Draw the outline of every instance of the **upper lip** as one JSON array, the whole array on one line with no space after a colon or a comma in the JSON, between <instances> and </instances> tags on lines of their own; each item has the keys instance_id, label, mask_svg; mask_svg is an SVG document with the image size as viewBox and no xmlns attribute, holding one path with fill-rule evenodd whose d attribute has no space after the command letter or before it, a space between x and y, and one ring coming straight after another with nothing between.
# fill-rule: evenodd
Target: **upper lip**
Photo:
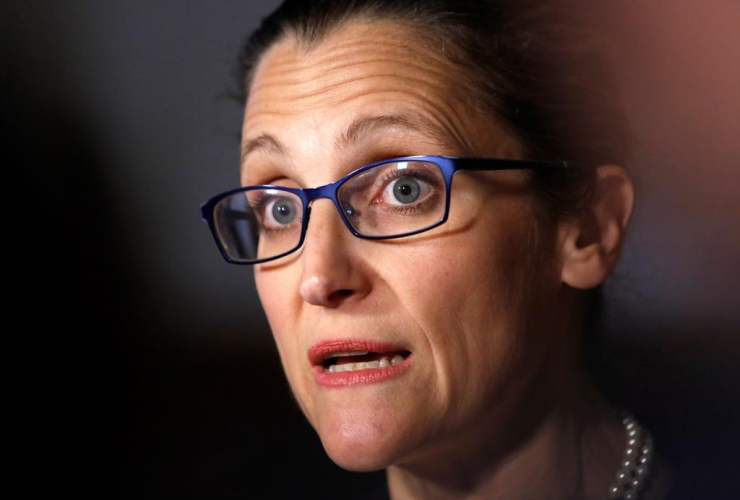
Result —
<instances>
[{"instance_id":1,"label":"upper lip","mask_svg":"<svg viewBox=\"0 0 740 500\"><path fill-rule=\"evenodd\" d=\"M308 358L312 365L320 365L334 354L338 353L359 352L357 353L372 352L380 353L402 351L407 350L397 344L386 342L356 339L330 339L320 341L311 346L308 351Z\"/></svg>"}]
</instances>

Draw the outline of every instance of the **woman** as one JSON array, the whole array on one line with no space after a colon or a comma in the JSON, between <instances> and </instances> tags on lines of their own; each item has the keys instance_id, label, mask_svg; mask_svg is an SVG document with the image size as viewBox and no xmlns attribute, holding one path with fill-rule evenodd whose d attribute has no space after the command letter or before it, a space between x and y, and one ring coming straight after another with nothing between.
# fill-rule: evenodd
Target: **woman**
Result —
<instances>
[{"instance_id":1,"label":"woman","mask_svg":"<svg viewBox=\"0 0 740 500\"><path fill-rule=\"evenodd\" d=\"M598 395L585 373L582 356L589 299L616 266L633 203L633 186L627 170L626 134L609 79L586 42L541 2L503 1L286 1L250 39L244 53L246 108L243 130L241 188L218 196L206 203L202 210L226 259L253 265L257 286L293 393L331 458L342 468L360 471L387 469L390 499L512 498L533 499L661 498L648 433L632 417L622 418Z\"/></svg>"}]
</instances>

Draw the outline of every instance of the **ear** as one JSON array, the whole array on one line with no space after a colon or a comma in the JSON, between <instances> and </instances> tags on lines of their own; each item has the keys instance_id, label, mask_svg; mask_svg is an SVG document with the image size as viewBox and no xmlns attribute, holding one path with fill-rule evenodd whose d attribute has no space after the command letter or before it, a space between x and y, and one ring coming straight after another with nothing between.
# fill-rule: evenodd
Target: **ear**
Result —
<instances>
[{"instance_id":1,"label":"ear","mask_svg":"<svg viewBox=\"0 0 740 500\"><path fill-rule=\"evenodd\" d=\"M588 289L602 284L617 264L624 238L625 231L632 212L634 200L634 188L631 178L624 168L614 165L605 165L597 168L595 192L590 204L578 218L566 222L562 228L562 281L573 288Z\"/></svg>"}]
</instances>

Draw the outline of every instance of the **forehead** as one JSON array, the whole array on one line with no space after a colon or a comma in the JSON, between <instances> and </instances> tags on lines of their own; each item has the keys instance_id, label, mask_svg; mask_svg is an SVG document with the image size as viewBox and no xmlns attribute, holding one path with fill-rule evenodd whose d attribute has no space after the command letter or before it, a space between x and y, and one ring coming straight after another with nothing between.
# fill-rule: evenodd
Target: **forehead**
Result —
<instances>
[{"instance_id":1,"label":"forehead","mask_svg":"<svg viewBox=\"0 0 740 500\"><path fill-rule=\"evenodd\" d=\"M451 87L448 76L452 68L450 62L427 48L409 27L393 23L377 22L348 23L330 33L319 42L307 47L290 34L267 51L258 66L252 83L247 111L247 123L265 113L278 113L282 110L314 111L328 105L343 105L361 97L376 96L389 98L398 93L409 93L431 100L441 97Z\"/></svg>"},{"instance_id":2,"label":"forehead","mask_svg":"<svg viewBox=\"0 0 740 500\"><path fill-rule=\"evenodd\" d=\"M257 69L251 92L252 99L261 99L263 91L276 90L290 90L307 98L318 88L333 85L352 84L358 92L371 83L405 83L408 79L420 83L436 85L446 80L450 64L446 59L429 50L411 28L390 22L375 22L347 23L335 29L316 43L307 45L298 41L294 35L288 35L267 51ZM307 101L311 104L319 104L321 99Z\"/></svg>"},{"instance_id":3,"label":"forehead","mask_svg":"<svg viewBox=\"0 0 740 500\"><path fill-rule=\"evenodd\" d=\"M494 154L493 149L503 136L499 128L470 102L458 68L436 50L433 44L418 34L418 30L396 22L367 21L346 23L308 48L289 34L267 50L256 69L249 94L243 128L244 147L251 152L256 142L258 151L305 159L348 147L347 133L363 117L382 118L374 123L386 126L399 139L406 136L420 150L404 147L397 148L404 154ZM378 127L365 127L362 132L377 132Z\"/></svg>"}]
</instances>

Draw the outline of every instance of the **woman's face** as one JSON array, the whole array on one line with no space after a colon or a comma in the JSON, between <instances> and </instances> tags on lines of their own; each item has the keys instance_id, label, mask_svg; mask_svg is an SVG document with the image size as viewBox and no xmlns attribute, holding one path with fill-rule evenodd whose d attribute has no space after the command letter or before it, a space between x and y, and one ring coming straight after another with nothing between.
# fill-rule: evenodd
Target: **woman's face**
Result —
<instances>
[{"instance_id":1,"label":"woman's face","mask_svg":"<svg viewBox=\"0 0 740 500\"><path fill-rule=\"evenodd\" d=\"M564 343L555 313L561 285L552 230L535 224L532 195L522 172L458 173L453 183L449 221L424 234L396 240L368 241L350 235L330 199L315 200L305 242L300 250L280 260L255 267L256 282L287 375L298 402L334 461L351 470L370 470L413 461L466 446L471 450L528 408ZM495 121L472 108L464 82L454 76L458 70L413 37L407 27L376 23L351 23L307 50L288 38L274 45L263 57L253 80L243 128L244 145L243 184L276 184L297 187L314 187L334 181L361 166L382 159L408 155L461 155L516 157L519 146ZM400 365L329 373L328 363L391 358L403 359Z\"/></svg>"}]
</instances>

